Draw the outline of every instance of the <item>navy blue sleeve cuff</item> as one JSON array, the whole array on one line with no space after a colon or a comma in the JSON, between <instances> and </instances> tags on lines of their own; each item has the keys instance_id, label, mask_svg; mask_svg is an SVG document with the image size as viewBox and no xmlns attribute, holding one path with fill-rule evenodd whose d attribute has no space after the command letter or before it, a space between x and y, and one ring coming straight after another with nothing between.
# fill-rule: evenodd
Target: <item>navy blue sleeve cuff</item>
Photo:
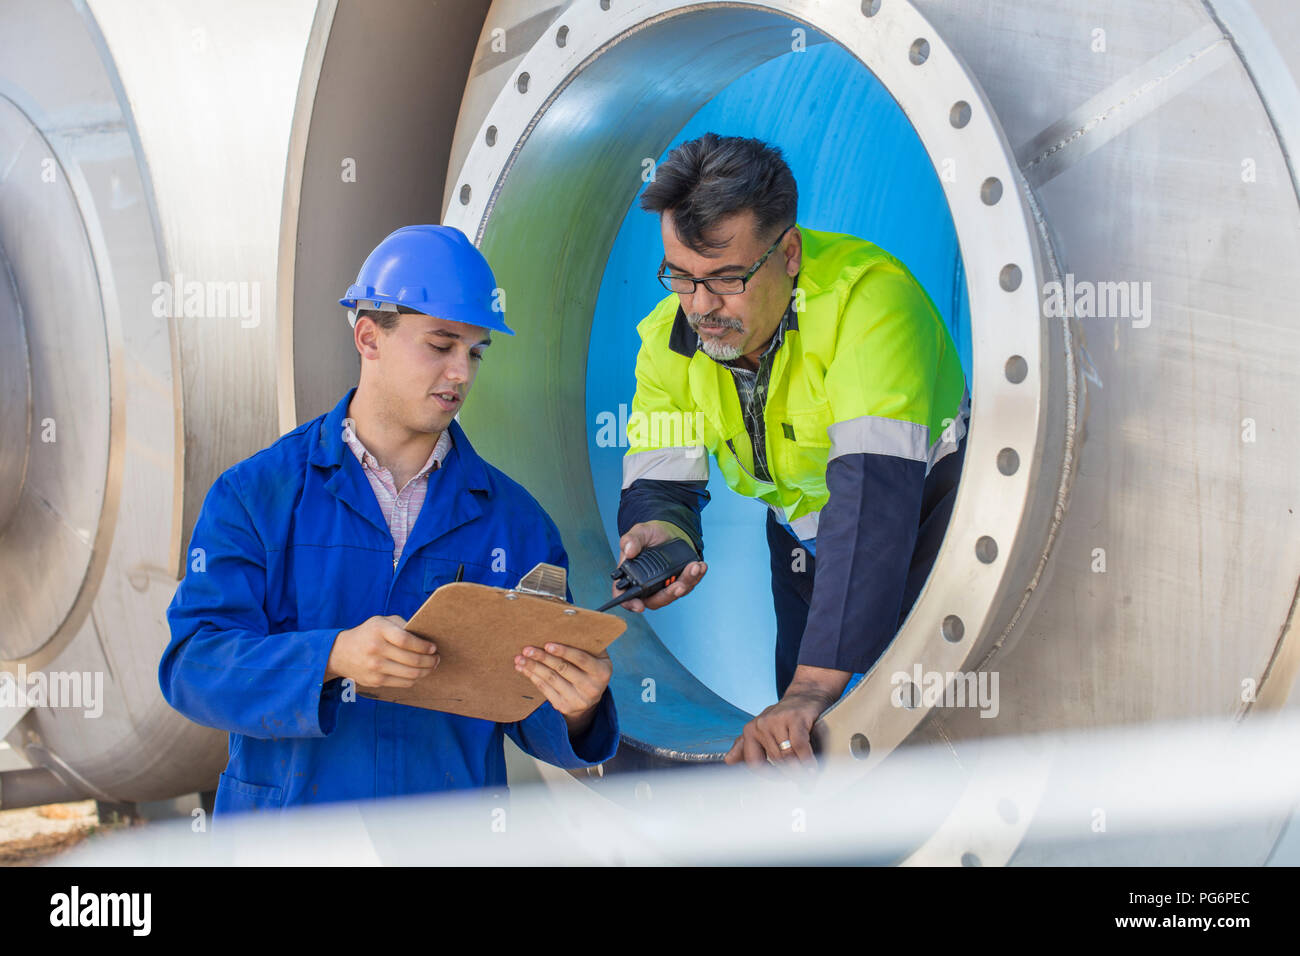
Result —
<instances>
[{"instance_id":1,"label":"navy blue sleeve cuff","mask_svg":"<svg viewBox=\"0 0 1300 956\"><path fill-rule=\"evenodd\" d=\"M819 517L814 588L807 624L801 642L798 664L858 673L866 671L878 659L896 632L909 568L916 541L925 476L925 462L878 454L849 454L832 459L825 475L830 496Z\"/></svg>"},{"instance_id":2,"label":"navy blue sleeve cuff","mask_svg":"<svg viewBox=\"0 0 1300 956\"><path fill-rule=\"evenodd\" d=\"M654 520L666 521L682 529L690 538L698 554L703 557L701 515L703 508L710 499L706 481L670 481L650 479L638 479L622 491L617 519L618 534L622 537L634 524Z\"/></svg>"}]
</instances>

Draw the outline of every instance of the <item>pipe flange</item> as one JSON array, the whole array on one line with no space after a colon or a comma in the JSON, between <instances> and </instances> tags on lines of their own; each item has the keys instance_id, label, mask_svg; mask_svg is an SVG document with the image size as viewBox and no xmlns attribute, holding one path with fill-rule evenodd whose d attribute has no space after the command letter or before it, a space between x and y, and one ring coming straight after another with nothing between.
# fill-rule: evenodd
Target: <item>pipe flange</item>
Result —
<instances>
[{"instance_id":1,"label":"pipe flange","mask_svg":"<svg viewBox=\"0 0 1300 956\"><path fill-rule=\"evenodd\" d=\"M633 4L589 2L571 5L522 59L491 109L466 156L446 219L489 248L499 233L522 228L524 215L553 221L553 236L529 220L532 238L550 242L553 268L561 272L585 254L573 253L572 210L597 201L616 209L634 196L641 181L623 176L617 194L590 164L593 151L607 167L619 156L657 155L693 110L728 82L766 60L789 51L792 31L803 31L805 43L836 41L878 77L905 111L936 168L947 158L960 157L958 177L942 179L962 251L971 308L973 349L972 410L966 465L949 528L929 582L891 645L869 674L822 720L818 733L823 752L860 759L866 770L909 736L933 709L923 694L897 693L890 676L915 671L961 672L985 661L989 648L1003 639L1040 574L1064 466L1065 390L1072 379L1063 368L1061 330L1042 319L1039 295L1047 258L1010 145L981 87L954 51L910 3L898 0L834 6L800 0L758 0L746 3L688 3L665 0ZM537 426L556 434L560 447L579 446L582 419L557 415ZM548 348L578 352L586 337L559 325ZM560 277L570 316L595 299ZM601 113L605 135L582 117ZM613 240L612 234L588 235L594 245ZM574 175L545 177L568 164ZM589 253L581 264L604 261Z\"/></svg>"}]
</instances>

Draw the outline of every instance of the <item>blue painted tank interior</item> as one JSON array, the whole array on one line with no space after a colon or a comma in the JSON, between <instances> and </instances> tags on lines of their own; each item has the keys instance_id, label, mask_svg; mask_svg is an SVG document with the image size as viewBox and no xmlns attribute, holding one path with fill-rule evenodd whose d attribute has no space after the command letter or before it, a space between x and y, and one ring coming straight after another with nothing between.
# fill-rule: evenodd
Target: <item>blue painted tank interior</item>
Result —
<instances>
[{"instance_id":1,"label":"blue painted tank interior","mask_svg":"<svg viewBox=\"0 0 1300 956\"><path fill-rule=\"evenodd\" d=\"M897 255L919 279L947 321L970 381L970 317L957 239L939 176L961 174L961 169L936 168L901 110L876 77L838 45L825 43L772 60L728 86L693 117L664 151L707 132L756 137L781 148L800 190L798 224L807 228L858 235ZM714 470L703 521L708 575L691 596L648 616L664 645L705 684L734 705L754 714L775 700L773 661L775 630L764 523L766 506L730 492ZM592 327L586 385L586 416L590 462L601 517L614 554L617 544L616 517L626 436L612 429L622 448L610 441L609 415L619 418L620 405L631 406L638 338L634 327L666 294L653 275L663 254L657 216L641 211L638 198L625 215L604 274Z\"/></svg>"}]
</instances>

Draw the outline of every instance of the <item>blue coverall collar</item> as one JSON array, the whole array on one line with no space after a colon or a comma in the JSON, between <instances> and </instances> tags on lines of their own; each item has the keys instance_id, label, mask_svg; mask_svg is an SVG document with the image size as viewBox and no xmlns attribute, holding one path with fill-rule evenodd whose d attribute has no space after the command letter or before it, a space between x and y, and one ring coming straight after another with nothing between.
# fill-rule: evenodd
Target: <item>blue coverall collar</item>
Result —
<instances>
[{"instance_id":1,"label":"blue coverall collar","mask_svg":"<svg viewBox=\"0 0 1300 956\"><path fill-rule=\"evenodd\" d=\"M343 421L356 389L354 385L323 419L319 440L313 447L310 460L314 464L324 467L341 465L349 457L355 458L347 447L342 436ZM453 419L449 426L454 449L459 450L460 465L466 471L466 486L473 489L486 491L490 488L483 460L478 456L457 420Z\"/></svg>"},{"instance_id":2,"label":"blue coverall collar","mask_svg":"<svg viewBox=\"0 0 1300 956\"><path fill-rule=\"evenodd\" d=\"M429 493L403 552L403 556L483 513L483 506L476 496L465 494L469 490L487 492L490 487L484 462L477 454L457 421L453 419L449 426L452 438L452 449L440 468L430 473ZM322 420L317 441L313 444L309 459L313 466L337 469L324 485L328 491L386 534L390 533L374 493L366 479L360 463L347 447L342 436L344 418L355 391L355 387L348 391L334 408Z\"/></svg>"}]
</instances>

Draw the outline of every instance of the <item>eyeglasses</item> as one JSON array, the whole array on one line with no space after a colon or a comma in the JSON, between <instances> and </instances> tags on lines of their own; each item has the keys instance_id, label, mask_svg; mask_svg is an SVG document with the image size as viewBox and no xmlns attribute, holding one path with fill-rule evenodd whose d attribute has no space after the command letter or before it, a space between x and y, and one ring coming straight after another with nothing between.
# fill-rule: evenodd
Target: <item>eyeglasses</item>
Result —
<instances>
[{"instance_id":1,"label":"eyeglasses","mask_svg":"<svg viewBox=\"0 0 1300 956\"><path fill-rule=\"evenodd\" d=\"M657 276L662 285L670 291L681 294L693 294L701 283L712 293L718 295L734 295L744 291L748 282L775 250L788 231L796 226L792 225L782 232L764 254L744 276L717 276L700 279L684 276L679 276L663 271ZM664 268L663 262L660 269Z\"/></svg>"}]
</instances>

